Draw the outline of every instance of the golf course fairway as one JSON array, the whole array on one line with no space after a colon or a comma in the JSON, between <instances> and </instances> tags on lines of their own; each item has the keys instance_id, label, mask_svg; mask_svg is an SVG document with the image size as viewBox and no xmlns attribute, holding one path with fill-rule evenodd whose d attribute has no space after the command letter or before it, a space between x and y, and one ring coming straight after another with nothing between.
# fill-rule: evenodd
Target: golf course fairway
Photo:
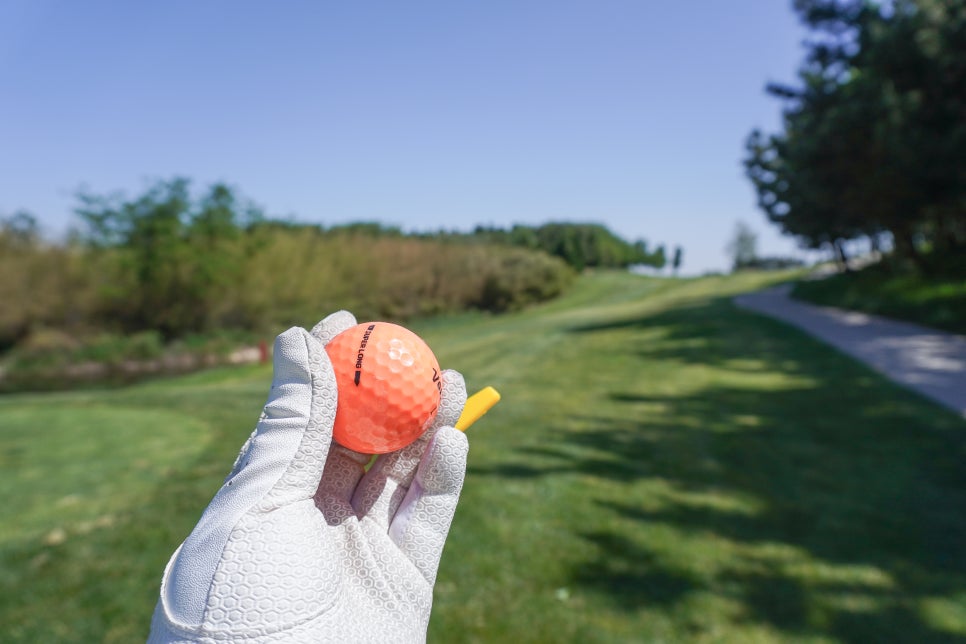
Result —
<instances>
[{"instance_id":1,"label":"golf course fairway","mask_svg":"<svg viewBox=\"0 0 966 644\"><path fill-rule=\"evenodd\" d=\"M789 277L766 273L665 280L619 272L583 274L568 295L548 304L501 316L467 314L407 323L432 346L442 367L462 371L470 392L493 384L503 400L467 432L471 446L466 483L440 567L429 634L430 642L966 642L966 422L788 326L735 308L730 297ZM267 366L209 371L120 389L0 396L0 492L5 500L0 531L0 639L11 642L144 641L163 567L218 487L259 415L272 376Z\"/></svg>"}]
</instances>

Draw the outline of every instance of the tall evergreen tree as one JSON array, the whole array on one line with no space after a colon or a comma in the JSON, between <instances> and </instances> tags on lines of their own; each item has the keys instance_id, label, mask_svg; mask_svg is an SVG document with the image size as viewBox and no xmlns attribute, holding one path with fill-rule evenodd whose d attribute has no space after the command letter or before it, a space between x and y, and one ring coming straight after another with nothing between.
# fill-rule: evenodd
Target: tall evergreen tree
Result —
<instances>
[{"instance_id":1,"label":"tall evergreen tree","mask_svg":"<svg viewBox=\"0 0 966 644\"><path fill-rule=\"evenodd\" d=\"M966 0L901 0L879 3L854 0L797 0L794 6L803 20L816 34L800 71L798 87L771 85L767 91L785 103L783 132L767 135L755 130L747 139L746 171L758 193L758 202L770 220L811 247L831 245L841 251L844 240L890 232L897 253L927 270L961 256L966 250ZM930 250L928 262L922 251Z\"/></svg>"}]
</instances>

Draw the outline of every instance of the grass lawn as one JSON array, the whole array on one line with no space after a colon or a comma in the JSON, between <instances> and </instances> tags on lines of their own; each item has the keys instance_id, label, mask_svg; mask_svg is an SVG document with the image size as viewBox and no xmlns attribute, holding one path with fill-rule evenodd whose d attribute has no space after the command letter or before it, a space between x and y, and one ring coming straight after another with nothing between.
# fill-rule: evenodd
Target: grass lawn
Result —
<instances>
[{"instance_id":1,"label":"grass lawn","mask_svg":"<svg viewBox=\"0 0 966 644\"><path fill-rule=\"evenodd\" d=\"M466 315L425 321L415 327L436 350L442 364L462 370L471 390L493 383L504 400L472 429L468 478L441 566L429 636L435 642L616 642L639 641L966 642L966 422L791 329L732 307L729 297L777 278L757 274L684 280L663 280L615 273L585 275L565 299L507 316ZM113 391L0 397L0 491L6 500L0 531L0 640L26 642L144 640L164 563L191 528L226 473L264 403L271 374L265 367L215 371Z\"/></svg>"},{"instance_id":2,"label":"grass lawn","mask_svg":"<svg viewBox=\"0 0 966 644\"><path fill-rule=\"evenodd\" d=\"M912 273L898 273L890 269L887 264L876 264L852 273L834 275L826 279L800 282L794 287L792 295L797 298L818 304L862 311L894 318L966 335L966 278L928 278Z\"/></svg>"}]
</instances>

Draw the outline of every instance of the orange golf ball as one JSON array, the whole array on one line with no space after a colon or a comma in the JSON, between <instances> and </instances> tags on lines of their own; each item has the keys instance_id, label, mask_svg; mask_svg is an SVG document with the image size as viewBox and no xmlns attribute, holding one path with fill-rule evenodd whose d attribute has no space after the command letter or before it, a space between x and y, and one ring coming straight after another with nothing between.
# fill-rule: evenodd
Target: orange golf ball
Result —
<instances>
[{"instance_id":1,"label":"orange golf ball","mask_svg":"<svg viewBox=\"0 0 966 644\"><path fill-rule=\"evenodd\" d=\"M359 324L335 336L325 347L334 369L338 391L338 402L333 433L333 440L350 449L367 454L380 454L398 450L419 438L434 420L439 406L441 391L440 369L437 359L426 343L412 331L392 323L375 321Z\"/></svg>"}]
</instances>

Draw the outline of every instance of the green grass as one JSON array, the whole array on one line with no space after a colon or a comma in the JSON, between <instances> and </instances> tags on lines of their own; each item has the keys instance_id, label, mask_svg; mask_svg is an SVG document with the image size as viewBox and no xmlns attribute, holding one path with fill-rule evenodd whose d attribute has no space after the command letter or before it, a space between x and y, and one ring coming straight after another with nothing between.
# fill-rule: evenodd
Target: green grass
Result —
<instances>
[{"instance_id":1,"label":"green grass","mask_svg":"<svg viewBox=\"0 0 966 644\"><path fill-rule=\"evenodd\" d=\"M882 263L851 273L834 275L826 279L798 283L793 290L793 297L819 304L872 313L946 330L960 334L966 334L966 277L926 277L916 273L893 270L888 264Z\"/></svg>"},{"instance_id":2,"label":"green grass","mask_svg":"<svg viewBox=\"0 0 966 644\"><path fill-rule=\"evenodd\" d=\"M441 566L429 636L436 642L800 641L805 642L966 641L966 422L787 327L734 308L729 296L768 284L768 274L664 281L613 272L583 276L567 297L544 306L507 316L466 315L429 320L416 325L445 365L461 369L471 390L493 383L504 400L472 429L468 478ZM209 372L115 391L0 397L0 484L7 499L0 542L0 625L4 641L127 641L144 639L164 562L197 520L250 430L266 397L270 374L263 367Z\"/></svg>"}]
</instances>

